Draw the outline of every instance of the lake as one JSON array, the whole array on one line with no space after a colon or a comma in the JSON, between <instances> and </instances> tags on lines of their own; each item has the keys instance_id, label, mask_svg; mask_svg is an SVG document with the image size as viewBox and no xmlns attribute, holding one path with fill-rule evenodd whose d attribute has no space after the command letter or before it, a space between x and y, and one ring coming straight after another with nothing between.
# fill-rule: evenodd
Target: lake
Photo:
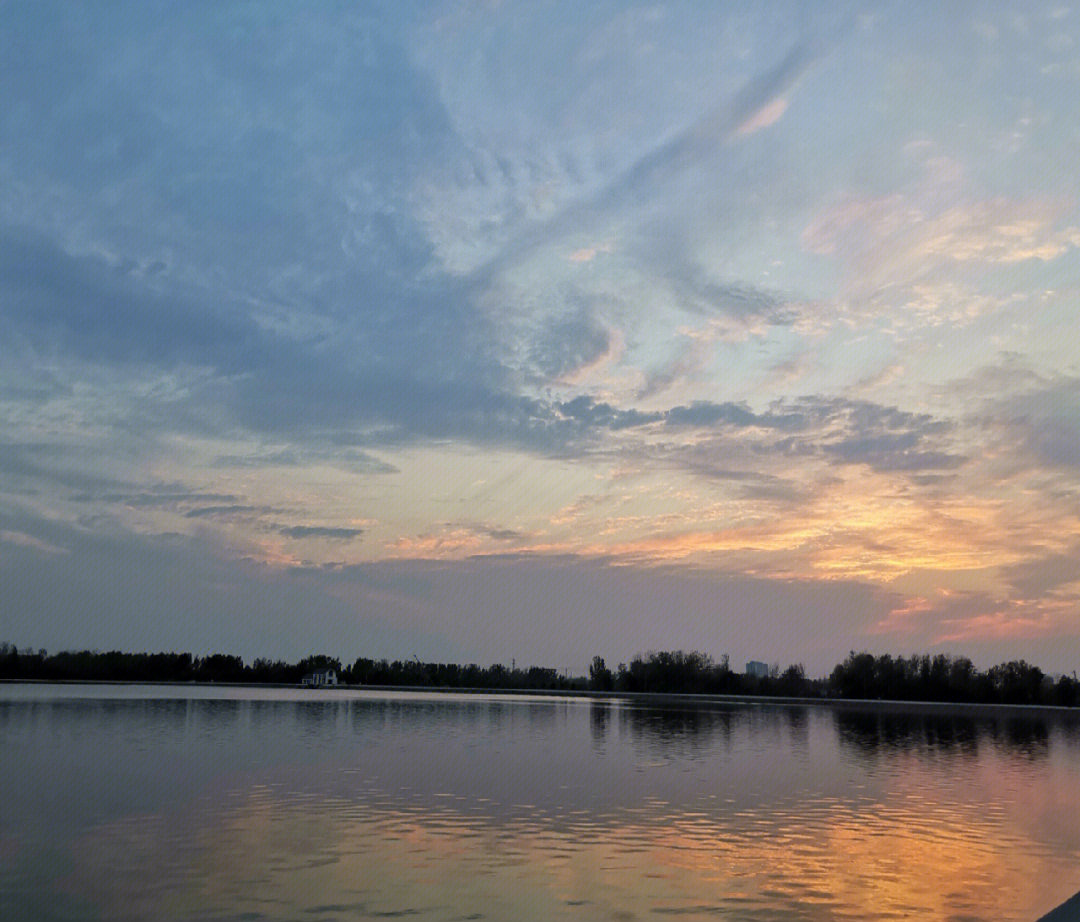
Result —
<instances>
[{"instance_id":1,"label":"lake","mask_svg":"<svg viewBox=\"0 0 1080 922\"><path fill-rule=\"evenodd\" d=\"M0 685L0 919L15 920L452 920L982 920L1031 922L1080 890L1080 715L879 713L814 706L734 705L659 707L619 700L365 691L148 686Z\"/></svg>"}]
</instances>

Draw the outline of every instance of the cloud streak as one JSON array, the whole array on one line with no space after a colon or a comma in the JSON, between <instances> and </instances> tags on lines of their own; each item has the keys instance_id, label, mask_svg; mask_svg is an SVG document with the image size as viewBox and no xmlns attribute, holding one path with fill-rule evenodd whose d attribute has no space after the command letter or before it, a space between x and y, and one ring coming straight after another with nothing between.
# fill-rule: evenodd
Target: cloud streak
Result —
<instances>
[{"instance_id":1,"label":"cloud streak","mask_svg":"<svg viewBox=\"0 0 1080 922\"><path fill-rule=\"evenodd\" d=\"M694 123L641 157L597 194L586 201L574 203L537 225L530 227L504 246L496 257L472 272L473 283L483 285L529 253L552 242L574 235L588 235L591 228L601 228L616 214L626 208L642 209L652 199L663 195L666 187L696 164L719 154L721 147L739 135L751 133L775 122L782 113L781 94L790 91L824 50L807 45L798 45L790 50L778 63L763 74L747 82L731 100L715 106Z\"/></svg>"}]
</instances>

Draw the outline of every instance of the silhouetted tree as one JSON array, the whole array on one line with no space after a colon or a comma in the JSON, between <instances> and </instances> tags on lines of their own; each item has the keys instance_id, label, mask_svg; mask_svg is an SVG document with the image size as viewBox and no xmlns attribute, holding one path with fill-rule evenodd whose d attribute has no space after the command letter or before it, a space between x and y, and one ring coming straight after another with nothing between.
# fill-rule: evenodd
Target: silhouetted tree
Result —
<instances>
[{"instance_id":1,"label":"silhouetted tree","mask_svg":"<svg viewBox=\"0 0 1080 922\"><path fill-rule=\"evenodd\" d=\"M594 690L599 691L609 691L613 689L614 685L614 676L606 666L604 659L599 656L594 656L590 666L589 677L589 687Z\"/></svg>"}]
</instances>

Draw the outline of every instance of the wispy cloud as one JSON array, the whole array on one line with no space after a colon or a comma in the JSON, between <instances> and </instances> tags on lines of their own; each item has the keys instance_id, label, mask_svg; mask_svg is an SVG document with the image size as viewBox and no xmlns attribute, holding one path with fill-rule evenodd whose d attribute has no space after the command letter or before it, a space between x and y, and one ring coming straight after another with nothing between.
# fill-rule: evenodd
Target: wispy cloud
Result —
<instances>
[{"instance_id":1,"label":"wispy cloud","mask_svg":"<svg viewBox=\"0 0 1080 922\"><path fill-rule=\"evenodd\" d=\"M304 525L278 525L275 530L286 537L297 539L308 539L351 540L359 537L364 533L364 529L355 527Z\"/></svg>"},{"instance_id":2,"label":"wispy cloud","mask_svg":"<svg viewBox=\"0 0 1080 922\"><path fill-rule=\"evenodd\" d=\"M184 515L188 518L234 518L240 516L246 517L262 514L273 510L267 507L240 504L201 506L187 511Z\"/></svg>"},{"instance_id":3,"label":"wispy cloud","mask_svg":"<svg viewBox=\"0 0 1080 922\"><path fill-rule=\"evenodd\" d=\"M666 187L704 159L718 154L721 147L738 135L750 133L776 121L787 107L783 97L822 53L823 49L804 44L793 48L772 68L748 81L733 97L714 106L691 125L643 155L600 191L586 200L572 203L551 216L527 228L501 248L498 254L472 273L473 280L483 283L533 251L551 242L604 229L613 216L626 207L645 208L649 201L663 195Z\"/></svg>"}]
</instances>

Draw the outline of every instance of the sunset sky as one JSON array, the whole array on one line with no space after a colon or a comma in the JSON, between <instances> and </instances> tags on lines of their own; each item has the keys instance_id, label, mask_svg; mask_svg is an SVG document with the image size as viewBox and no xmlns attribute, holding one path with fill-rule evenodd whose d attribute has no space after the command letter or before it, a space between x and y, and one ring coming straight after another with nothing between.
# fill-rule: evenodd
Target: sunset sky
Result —
<instances>
[{"instance_id":1,"label":"sunset sky","mask_svg":"<svg viewBox=\"0 0 1080 922\"><path fill-rule=\"evenodd\" d=\"M367 3L34 3L0 3L0 641L36 647L213 651L292 658L309 653L549 665L581 673L594 653L614 664L642 651L682 648L826 670L852 650L965 653L982 666L1021 656L1051 672L1080 669L1080 15L1066 3L497 2Z\"/></svg>"}]
</instances>

